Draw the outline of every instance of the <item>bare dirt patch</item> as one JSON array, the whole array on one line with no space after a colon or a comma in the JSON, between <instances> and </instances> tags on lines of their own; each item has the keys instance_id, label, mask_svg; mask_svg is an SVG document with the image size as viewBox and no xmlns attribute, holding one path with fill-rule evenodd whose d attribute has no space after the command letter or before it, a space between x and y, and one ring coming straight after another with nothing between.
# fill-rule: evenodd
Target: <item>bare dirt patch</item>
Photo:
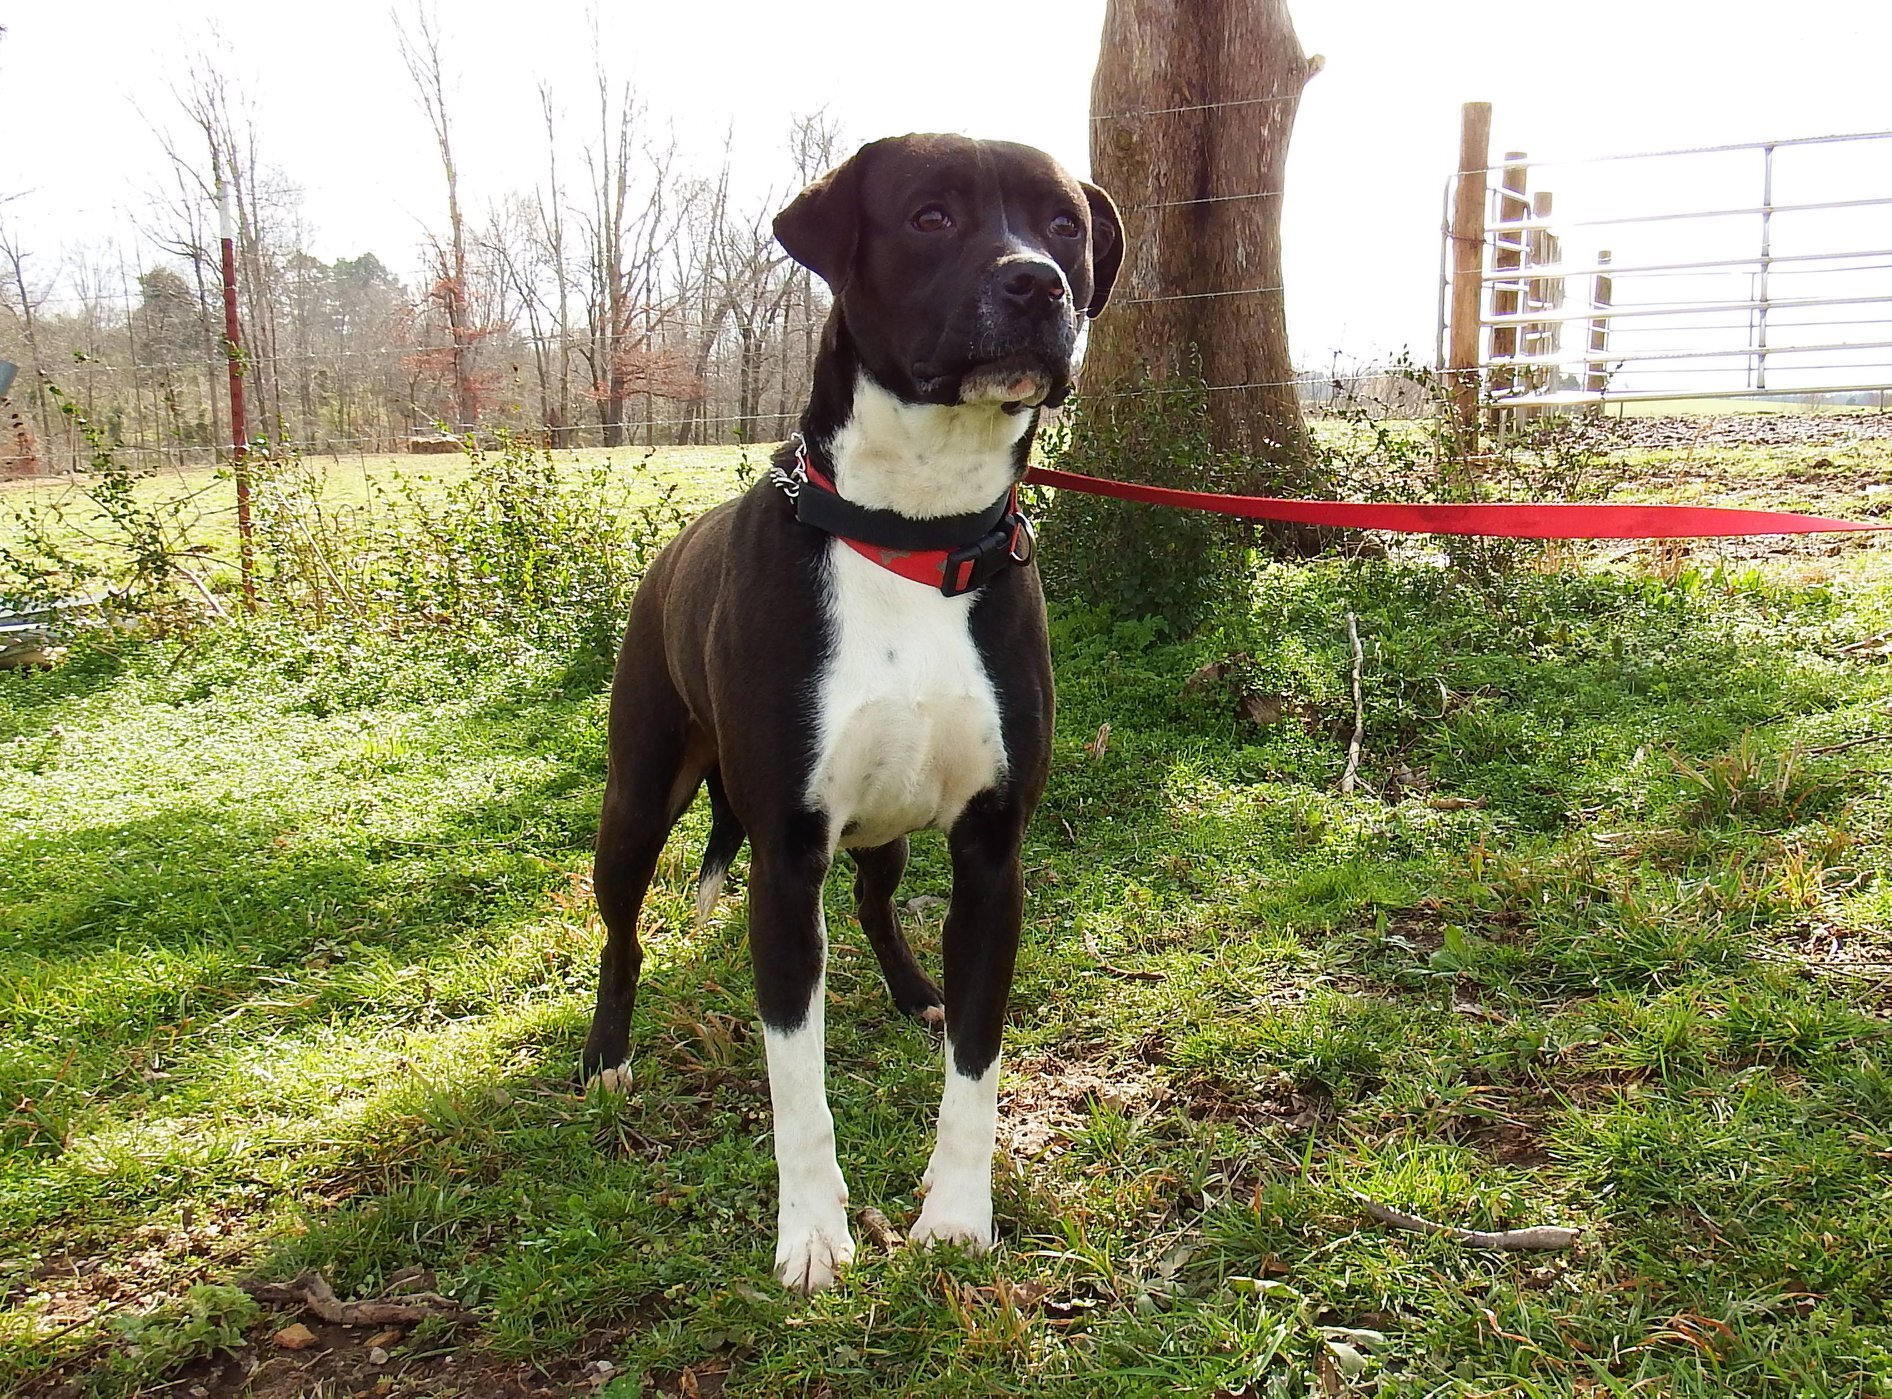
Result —
<instances>
[{"instance_id":1,"label":"bare dirt patch","mask_svg":"<svg viewBox=\"0 0 1892 1399\"><path fill-rule=\"evenodd\" d=\"M1789 965L1809 976L1825 979L1848 989L1852 1003L1881 1018L1892 1018L1892 933L1882 929L1845 927L1817 918L1800 923L1766 950L1768 959Z\"/></svg>"},{"instance_id":2,"label":"bare dirt patch","mask_svg":"<svg viewBox=\"0 0 1892 1399\"><path fill-rule=\"evenodd\" d=\"M308 1348L294 1352L277 1347L270 1337L290 1319L280 1313L252 1330L251 1343L238 1351L196 1363L171 1381L169 1392L201 1399L304 1399L312 1396L426 1396L430 1399L548 1399L594 1393L617 1374L606 1357L616 1338L608 1334L587 1336L571 1354L528 1364L494 1355L475 1344L463 1345L455 1338L438 1339L428 1346L409 1345L404 1338L378 1346L369 1343L379 1337L370 1328L333 1326L306 1316L300 1318L316 1338Z\"/></svg>"},{"instance_id":3,"label":"bare dirt patch","mask_svg":"<svg viewBox=\"0 0 1892 1399\"><path fill-rule=\"evenodd\" d=\"M590 1333L568 1353L525 1363L488 1352L473 1335L453 1330L422 1341L376 1328L332 1325L306 1313L277 1312L267 1315L247 1332L244 1346L194 1362L169 1377L161 1387L164 1394L196 1399L337 1399L343 1396L372 1396L376 1399L566 1399L595 1393L620 1373L609 1357L624 1338L621 1332ZM77 1363L22 1390L20 1399L75 1399L87 1392L87 1364ZM724 1373L694 1372L687 1378L673 1374L663 1393L720 1394ZM294 1324L305 1328L311 1338L293 1350L277 1341L278 1334Z\"/></svg>"},{"instance_id":4,"label":"bare dirt patch","mask_svg":"<svg viewBox=\"0 0 1892 1399\"><path fill-rule=\"evenodd\" d=\"M1527 1119L1505 1117L1483 1124L1468 1135L1468 1143L1500 1164L1520 1169L1535 1170L1550 1166L1552 1159L1538 1126Z\"/></svg>"},{"instance_id":5,"label":"bare dirt patch","mask_svg":"<svg viewBox=\"0 0 1892 1399\"><path fill-rule=\"evenodd\" d=\"M1157 1106L1168 1100L1171 1091L1143 1063L1126 1059L1114 1062L1097 1059L1070 1060L1040 1057L1020 1061L1014 1066L1015 1082L1010 1091L1001 1095L1000 1134L1003 1144L1016 1156L1023 1158L1055 1157L1088 1125L1094 1105L1134 1112Z\"/></svg>"},{"instance_id":6,"label":"bare dirt patch","mask_svg":"<svg viewBox=\"0 0 1892 1399\"><path fill-rule=\"evenodd\" d=\"M1756 413L1701 417L1630 417L1597 419L1592 426L1613 445L1624 448L1685 448L1699 446L1750 447L1818 446L1864 440L1892 440L1892 413L1860 412L1822 414Z\"/></svg>"}]
</instances>

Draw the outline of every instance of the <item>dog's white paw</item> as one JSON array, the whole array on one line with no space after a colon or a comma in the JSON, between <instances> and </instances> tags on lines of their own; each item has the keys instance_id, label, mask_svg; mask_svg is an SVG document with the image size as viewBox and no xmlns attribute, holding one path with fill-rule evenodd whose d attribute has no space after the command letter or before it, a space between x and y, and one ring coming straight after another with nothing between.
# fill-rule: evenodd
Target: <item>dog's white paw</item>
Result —
<instances>
[{"instance_id":1,"label":"dog's white paw","mask_svg":"<svg viewBox=\"0 0 1892 1399\"><path fill-rule=\"evenodd\" d=\"M908 1237L914 1245L924 1247L939 1243L961 1244L977 1254L988 1252L994 1243L992 1214L989 1204L983 1212L969 1211L965 1215L956 1216L944 1209L936 1209L930 1198Z\"/></svg>"},{"instance_id":2,"label":"dog's white paw","mask_svg":"<svg viewBox=\"0 0 1892 1399\"><path fill-rule=\"evenodd\" d=\"M910 1241L921 1248L937 1243L960 1244L979 1254L987 1252L994 1243L993 1211L989 1181L957 1179L941 1171L935 1180L936 1173L930 1166L922 1182L926 1197L921 1213L909 1234Z\"/></svg>"},{"instance_id":3,"label":"dog's white paw","mask_svg":"<svg viewBox=\"0 0 1892 1399\"><path fill-rule=\"evenodd\" d=\"M847 1226L845 1211L836 1212L835 1219L784 1230L779 1240L774 1271L778 1280L792 1290L805 1295L832 1287L838 1273L854 1260L855 1247Z\"/></svg>"}]
</instances>

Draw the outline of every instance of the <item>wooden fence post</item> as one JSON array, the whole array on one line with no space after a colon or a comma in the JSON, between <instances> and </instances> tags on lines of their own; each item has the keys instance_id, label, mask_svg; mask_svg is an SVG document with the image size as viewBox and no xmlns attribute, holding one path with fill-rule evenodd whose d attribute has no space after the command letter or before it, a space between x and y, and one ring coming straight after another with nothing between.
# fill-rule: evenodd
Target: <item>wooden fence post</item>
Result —
<instances>
[{"instance_id":1,"label":"wooden fence post","mask_svg":"<svg viewBox=\"0 0 1892 1399\"><path fill-rule=\"evenodd\" d=\"M1480 322L1487 177L1492 104L1473 101L1462 106L1460 152L1449 229L1452 254L1449 335L1447 364L1462 452L1476 451L1479 401Z\"/></svg>"}]
</instances>

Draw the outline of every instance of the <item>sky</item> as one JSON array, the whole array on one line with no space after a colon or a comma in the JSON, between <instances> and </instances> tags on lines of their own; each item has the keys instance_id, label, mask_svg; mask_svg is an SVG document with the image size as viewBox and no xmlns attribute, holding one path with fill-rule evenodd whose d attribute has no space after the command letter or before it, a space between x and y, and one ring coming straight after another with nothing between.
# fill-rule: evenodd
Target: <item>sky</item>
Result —
<instances>
[{"instance_id":1,"label":"sky","mask_svg":"<svg viewBox=\"0 0 1892 1399\"><path fill-rule=\"evenodd\" d=\"M1892 127L1885 62L1892 49L1892 6L1877 0L1802 0L1790 6L1729 0L1592 0L1584 6L1495 7L1456 0L1289 0L1303 48L1327 61L1305 90L1291 149L1283 228L1291 337L1298 360L1374 359L1408 346L1429 363L1434 337L1442 192L1455 162L1460 103L1494 103L1494 150L1523 149L1540 160ZM538 180L544 157L536 85L548 78L574 122L591 104L590 30L593 8L609 71L639 89L651 121L707 166L728 139L743 188L788 193L787 125L792 114L825 107L853 141L911 130L948 130L1038 144L1081 173L1087 166L1088 94L1104 0L954 0L949 9L876 0L718 0L714 3L438 0L465 198L472 208ZM421 233L443 203L438 163L395 45L391 8L381 0L233 4L204 0L83 0L75 6L12 7L0 45L0 193L19 196L3 210L44 269L80 243L134 242L163 163L155 128L177 123L173 84L191 55L214 49L237 87L253 96L265 157L301 186L314 252L329 259L372 250L403 274L418 270ZM1563 213L1600 208L1642 178L1641 194L1689 205L1758 195L1758 162L1747 159L1617 171L1613 188L1591 166L1544 172ZM1809 182L1892 195L1892 141L1865 156L1824 154ZM1892 209L1834 235L1892 249Z\"/></svg>"}]
</instances>

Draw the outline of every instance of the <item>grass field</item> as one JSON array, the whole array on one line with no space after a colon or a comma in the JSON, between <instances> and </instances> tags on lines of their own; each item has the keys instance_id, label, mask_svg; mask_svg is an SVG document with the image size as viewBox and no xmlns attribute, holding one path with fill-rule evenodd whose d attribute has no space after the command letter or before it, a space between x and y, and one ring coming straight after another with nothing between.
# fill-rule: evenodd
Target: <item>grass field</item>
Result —
<instances>
[{"instance_id":1,"label":"grass field","mask_svg":"<svg viewBox=\"0 0 1892 1399\"><path fill-rule=\"evenodd\" d=\"M433 501L472 470L465 455L406 455L316 456L301 460L323 507L344 520L411 508L413 501ZM728 494L731 471L745 459L757 470L766 469L767 449L712 446L573 450L549 454L563 477L576 480L599 468L644 496L674 488L679 505L699 510ZM178 502L177 517L189 543L228 563L237 557L236 491L228 467L212 463L168 467L141 474L134 493L141 502ZM49 517L53 537L97 558L110 555L115 535L85 492L90 478L79 476L0 481L0 548L22 536L27 516ZM215 587L230 587L232 579L223 573L212 575ZM259 499L273 488L267 478L256 487Z\"/></svg>"},{"instance_id":2,"label":"grass field","mask_svg":"<svg viewBox=\"0 0 1892 1399\"><path fill-rule=\"evenodd\" d=\"M602 774L605 655L265 627L79 651L59 670L0 677L0 1387L19 1394L404 1395L1888 1395L1892 1385L1892 548L1861 543L1569 554L1475 582L1430 564L1336 559L1259 570L1252 609L1193 639L1055 608L1060 705L1054 777L1026 848L1028 916L1002 1074L997 1252L983 1259L871 1247L834 1292L799 1302L771 1283L774 1172L739 896L699 928L688 912L700 811L673 841L652 896L630 1092L573 1087L600 934L585 881ZM910 1224L940 1084L938 1043L891 1011L839 878L831 884L830 1088L852 1200ZM315 1321L307 1351L270 1342L295 1310L262 1310L233 1284L312 1269L353 1299L423 1283L466 1309L384 1335ZM1829 471L1796 454L1729 455L1723 490L1844 512L1892 469L1882 445ZM1364 1201L1471 1228L1575 1227L1572 1250L1500 1253L1377 1223ZM939 840L920 837L902 898L921 959L935 963L946 865ZM1364 640L1362 788L1338 793L1353 716L1348 611ZM1700 456L1625 461L1631 492L1687 490Z\"/></svg>"}]
</instances>

